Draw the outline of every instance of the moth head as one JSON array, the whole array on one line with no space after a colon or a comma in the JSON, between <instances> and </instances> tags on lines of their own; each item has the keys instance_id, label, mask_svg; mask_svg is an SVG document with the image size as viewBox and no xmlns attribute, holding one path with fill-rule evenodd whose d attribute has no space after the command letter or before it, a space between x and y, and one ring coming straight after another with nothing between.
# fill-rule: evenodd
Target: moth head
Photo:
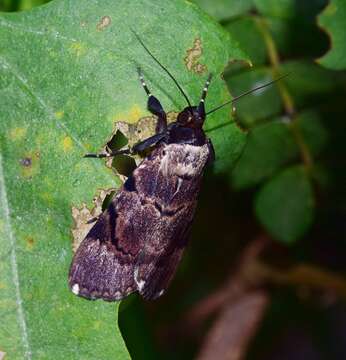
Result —
<instances>
[{"instance_id":1,"label":"moth head","mask_svg":"<svg viewBox=\"0 0 346 360\"><path fill-rule=\"evenodd\" d=\"M198 106L188 106L178 115L177 122L183 126L187 127L196 128L200 128L202 127L206 117L205 106L205 101L207 94L208 89L212 76L210 73L203 88L199 104Z\"/></svg>"},{"instance_id":2,"label":"moth head","mask_svg":"<svg viewBox=\"0 0 346 360\"><path fill-rule=\"evenodd\" d=\"M186 127L195 128L201 128L203 125L205 118L205 116L204 103L202 108L201 105L197 106L189 106L185 108L182 112L180 112L177 118L177 123L182 126Z\"/></svg>"}]
</instances>

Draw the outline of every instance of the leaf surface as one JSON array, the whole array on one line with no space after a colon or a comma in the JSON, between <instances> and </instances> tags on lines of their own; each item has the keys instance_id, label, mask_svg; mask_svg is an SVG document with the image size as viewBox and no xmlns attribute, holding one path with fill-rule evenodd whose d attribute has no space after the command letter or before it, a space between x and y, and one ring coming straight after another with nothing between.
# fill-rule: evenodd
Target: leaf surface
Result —
<instances>
[{"instance_id":1,"label":"leaf surface","mask_svg":"<svg viewBox=\"0 0 346 360\"><path fill-rule=\"evenodd\" d=\"M321 58L317 61L322 65L328 68L336 70L341 70L346 69L346 30L345 32L346 24L346 3L342 0L331 0L319 17L318 20L319 25L326 31L330 38L330 50Z\"/></svg>"},{"instance_id":2,"label":"leaf surface","mask_svg":"<svg viewBox=\"0 0 346 360\"><path fill-rule=\"evenodd\" d=\"M255 204L256 213L260 221L267 229L272 236L281 242L289 244L294 242L305 233L313 221L314 209L314 199L312 187L310 180L306 172L302 166L295 166L286 169L268 181L256 195Z\"/></svg>"},{"instance_id":3,"label":"leaf surface","mask_svg":"<svg viewBox=\"0 0 346 360\"><path fill-rule=\"evenodd\" d=\"M67 287L67 275L72 256L71 230L74 226L70 212L85 204L90 207L97 190L118 187L121 182L103 162L97 159L82 159L85 152L99 152L111 136L115 121L121 120L133 123L148 115L145 93L139 84L136 67L141 66L148 85L167 111L179 111L187 105L174 84L144 50L131 31L131 26L155 55L174 75L193 103L197 103L209 70L215 74L207 101L209 110L230 97L227 88L220 76L229 60L243 60L247 58L224 30L194 5L184 1L86 1L58 0L26 12L0 15L0 184L1 197L0 250L1 260L0 312L2 321L0 327L0 349L11 359L125 359L129 357L117 325L117 304L98 301L92 302L74 296ZM222 152L227 158L224 163L220 157L221 170L227 171L241 151L245 136L231 120L229 110L225 109L210 116L207 126L212 128L226 121L225 128L209 131L218 152L224 145L223 137L233 139ZM236 150L232 149L232 144L237 144Z\"/></svg>"}]
</instances>

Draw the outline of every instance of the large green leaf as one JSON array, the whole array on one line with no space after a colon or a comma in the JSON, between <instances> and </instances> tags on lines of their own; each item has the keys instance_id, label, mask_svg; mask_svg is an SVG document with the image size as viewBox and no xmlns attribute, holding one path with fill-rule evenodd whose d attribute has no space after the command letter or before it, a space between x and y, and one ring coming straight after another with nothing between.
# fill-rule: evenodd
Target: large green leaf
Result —
<instances>
[{"instance_id":1,"label":"large green leaf","mask_svg":"<svg viewBox=\"0 0 346 360\"><path fill-rule=\"evenodd\" d=\"M302 166L297 166L288 168L268 181L257 194L255 204L256 213L260 221L275 238L280 241L286 243L292 243L302 236L310 226L313 220L314 208L314 199L312 187L309 177L305 170Z\"/></svg>"},{"instance_id":2,"label":"large green leaf","mask_svg":"<svg viewBox=\"0 0 346 360\"><path fill-rule=\"evenodd\" d=\"M330 45L331 49L319 60L319 63L329 68L337 70L346 69L346 30L345 32L346 24L346 2L343 0L331 0L328 5L321 14L318 19L319 25L330 35Z\"/></svg>"},{"instance_id":3,"label":"large green leaf","mask_svg":"<svg viewBox=\"0 0 346 360\"><path fill-rule=\"evenodd\" d=\"M257 22L255 17L248 15L250 16L245 16L239 17L227 23L225 27L230 33L232 37L238 41L249 56L253 65L263 65L267 60L267 51L263 36L260 30Z\"/></svg>"},{"instance_id":4,"label":"large green leaf","mask_svg":"<svg viewBox=\"0 0 346 360\"><path fill-rule=\"evenodd\" d=\"M235 105L238 121L247 128L254 126L258 122L265 121L280 113L282 108L282 101L277 90L277 84L272 85L241 98ZM267 67L256 67L258 68L247 70L235 75L231 74L225 78L233 96L236 96L256 87L261 86L273 80L273 75L271 69ZM280 81L287 81L284 79Z\"/></svg>"},{"instance_id":5,"label":"large green leaf","mask_svg":"<svg viewBox=\"0 0 346 360\"><path fill-rule=\"evenodd\" d=\"M71 211L86 203L89 207L97 190L119 186L120 181L101 160L81 158L88 151L99 151L111 136L115 120L135 122L147 114L145 94L138 81L136 66L141 65L150 89L161 101L167 111L179 111L186 105L175 85L142 48L130 30L131 26L140 35L150 49L175 76L193 102L198 100L208 71L215 74L207 101L208 110L230 98L220 75L228 61L246 58L225 32L196 6L182 0L173 1L77 0L58 0L28 12L0 15L0 161L1 220L0 235L1 274L0 293L0 351L5 351L10 359L125 359L129 357L117 327L117 305L100 301L92 302L74 296L67 288L67 274L72 255L71 230L73 226ZM226 172L239 154L245 136L230 119L230 110L224 109L211 115L207 125L218 152L228 158L219 157L219 169ZM225 144L223 138L233 140Z\"/></svg>"},{"instance_id":6,"label":"large green leaf","mask_svg":"<svg viewBox=\"0 0 346 360\"><path fill-rule=\"evenodd\" d=\"M279 118L272 121L256 127L250 131L247 143L241 156L232 174L233 185L237 188L243 188L254 185L274 174L285 164L298 157L299 152L299 148L291 128L293 126L299 129L303 140L312 154L317 156L326 142L327 134L320 120L318 113L310 110L298 114L295 120L295 124L285 122L285 118Z\"/></svg>"}]
</instances>

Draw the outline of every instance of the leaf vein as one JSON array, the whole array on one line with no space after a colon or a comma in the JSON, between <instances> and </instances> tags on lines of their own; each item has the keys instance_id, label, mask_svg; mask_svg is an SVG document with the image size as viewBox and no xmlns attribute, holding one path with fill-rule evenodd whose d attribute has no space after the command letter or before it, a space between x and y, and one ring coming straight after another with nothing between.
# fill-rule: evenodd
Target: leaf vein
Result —
<instances>
[{"instance_id":1,"label":"leaf vein","mask_svg":"<svg viewBox=\"0 0 346 360\"><path fill-rule=\"evenodd\" d=\"M10 213L7 196L6 189L4 174L3 172L2 157L0 152L0 202L3 210L5 223L5 228L11 248L10 257L12 273L12 278L14 285L15 294L17 307L17 316L22 334L22 340L25 353L25 359L32 359L32 354L29 342L27 329L25 316L22 301L20 289L18 268L17 264L16 249L16 242L15 238L13 234L11 222L10 217Z\"/></svg>"}]
</instances>

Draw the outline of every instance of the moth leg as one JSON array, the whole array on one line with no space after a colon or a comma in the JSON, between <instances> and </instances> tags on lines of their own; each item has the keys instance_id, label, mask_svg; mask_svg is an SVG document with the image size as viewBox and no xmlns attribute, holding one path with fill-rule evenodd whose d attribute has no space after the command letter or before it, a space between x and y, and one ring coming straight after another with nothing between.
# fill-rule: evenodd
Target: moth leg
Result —
<instances>
[{"instance_id":1,"label":"moth leg","mask_svg":"<svg viewBox=\"0 0 346 360\"><path fill-rule=\"evenodd\" d=\"M149 148L157 143L167 135L164 133L158 133L148 138L143 140L144 141L139 142L133 146L132 150L134 153L138 153L143 151Z\"/></svg>"},{"instance_id":2,"label":"moth leg","mask_svg":"<svg viewBox=\"0 0 346 360\"><path fill-rule=\"evenodd\" d=\"M101 158L112 157L123 154L131 154L133 150L129 149L121 149L123 150L119 150L112 152L98 153L88 153L83 156L86 158Z\"/></svg>"},{"instance_id":3,"label":"moth leg","mask_svg":"<svg viewBox=\"0 0 346 360\"><path fill-rule=\"evenodd\" d=\"M141 141L136 144L131 148L118 150L117 151L101 153L88 153L83 156L86 158L103 158L114 157L118 155L127 154L134 154L142 152L147 149L159 142L162 139L167 135L164 133L159 133Z\"/></svg>"},{"instance_id":4,"label":"moth leg","mask_svg":"<svg viewBox=\"0 0 346 360\"><path fill-rule=\"evenodd\" d=\"M158 99L154 96L152 95L145 82L141 69L138 67L137 69L140 81L148 97L147 106L148 110L159 118L156 127L156 133L162 133L166 131L167 129L167 119L166 114L161 104Z\"/></svg>"}]
</instances>

